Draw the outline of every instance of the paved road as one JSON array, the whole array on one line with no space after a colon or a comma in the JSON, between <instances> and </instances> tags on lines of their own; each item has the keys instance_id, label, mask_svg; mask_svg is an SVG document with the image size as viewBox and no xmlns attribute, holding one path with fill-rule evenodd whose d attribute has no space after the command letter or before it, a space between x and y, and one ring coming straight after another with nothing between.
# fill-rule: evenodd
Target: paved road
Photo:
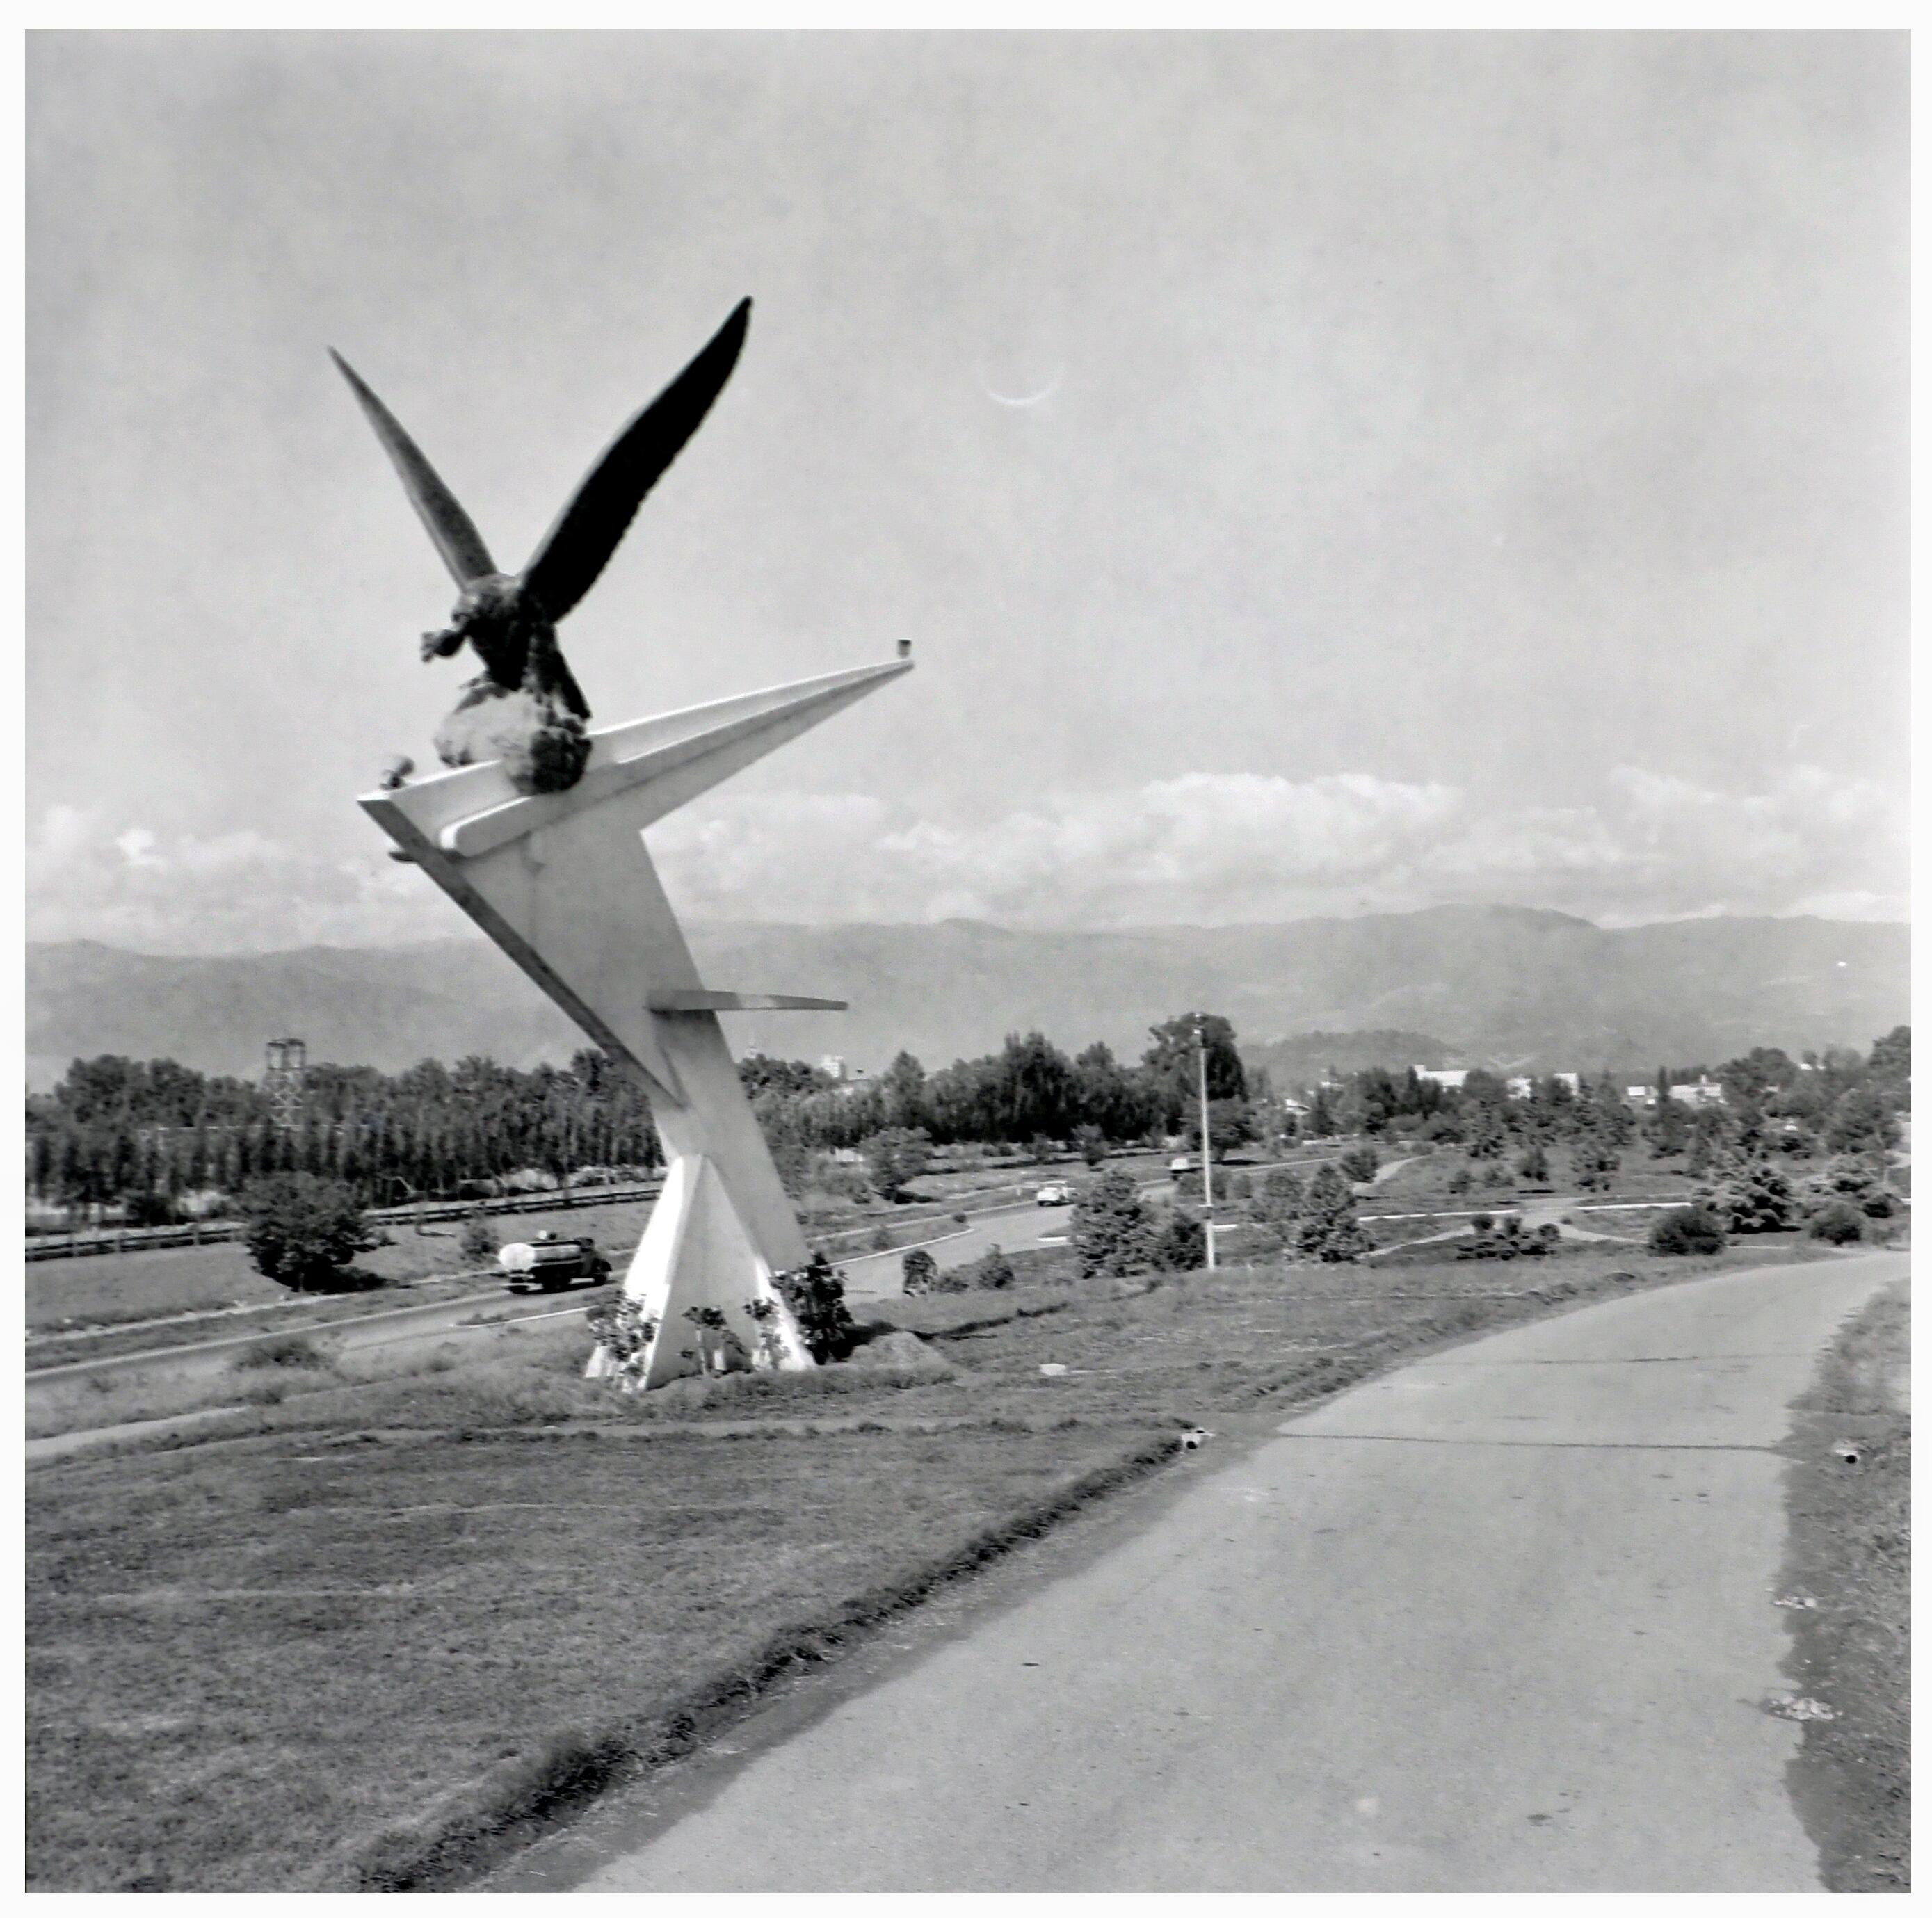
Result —
<instances>
[{"instance_id":1,"label":"paved road","mask_svg":"<svg viewBox=\"0 0 1932 1918\"><path fill-rule=\"evenodd\" d=\"M965 1230L927 1246L940 1270L949 1270L979 1258L997 1244L1007 1253L1064 1240L1070 1228L1072 1207L1044 1207L1021 1205L977 1217ZM888 1253L842 1258L836 1262L847 1274L848 1293L854 1300L900 1296L902 1292L902 1262L907 1247ZM1305 1175L1324 1160L1317 1157L1232 1166L1226 1169L1257 1178L1277 1164L1286 1165ZM1171 1203L1175 1193L1173 1180L1164 1175L1138 1182L1138 1191L1144 1202ZM1383 1180L1407 1161L1396 1161L1378 1169L1376 1181ZM1058 1175L1076 1183L1083 1169Z\"/></svg>"},{"instance_id":2,"label":"paved road","mask_svg":"<svg viewBox=\"0 0 1932 1918\"><path fill-rule=\"evenodd\" d=\"M1041 1207L1034 1203L976 1217L968 1227L926 1246L942 1271L976 1259L996 1244L1008 1252L1036 1247L1045 1241L1066 1237L1071 1218L1071 1207ZM886 1253L841 1258L836 1262L846 1274L848 1294L854 1300L900 1296L903 1289L903 1260L908 1247Z\"/></svg>"},{"instance_id":3,"label":"paved road","mask_svg":"<svg viewBox=\"0 0 1932 1918\"><path fill-rule=\"evenodd\" d=\"M1896 1253L1729 1274L1572 1313L1442 1353L1336 1400L1202 1475L1129 1541L745 1760L721 1760L716 1793L663 1829L639 1820L584 1890L1817 1890L1816 1858L1784 1790L1799 1729L1761 1709L1780 1688L1786 1615L1773 1607L1784 1538L1778 1443L1820 1351L1843 1316L1909 1267Z\"/></svg>"}]
</instances>

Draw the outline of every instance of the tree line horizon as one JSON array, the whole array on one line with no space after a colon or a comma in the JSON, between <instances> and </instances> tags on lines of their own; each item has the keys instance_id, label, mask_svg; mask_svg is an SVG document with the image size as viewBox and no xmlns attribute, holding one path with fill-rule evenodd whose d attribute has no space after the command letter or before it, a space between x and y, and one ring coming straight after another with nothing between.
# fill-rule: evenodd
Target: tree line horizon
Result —
<instances>
[{"instance_id":1,"label":"tree line horizon","mask_svg":"<svg viewBox=\"0 0 1932 1918\"><path fill-rule=\"evenodd\" d=\"M30 1195L52 1203L125 1206L131 1222L167 1223L194 1193L237 1194L262 1175L301 1171L343 1182L368 1205L418 1196L481 1196L505 1180L565 1181L591 1170L641 1175L663 1163L646 1097L599 1049L582 1048L566 1067L518 1070L475 1054L449 1065L427 1059L398 1073L320 1061L307 1067L302 1121L278 1127L256 1082L109 1053L74 1062L53 1091L26 1098L26 1184ZM739 1062L741 1079L788 1190L804 1190L835 1153L890 1160L890 1136L915 1136L921 1146L1099 1150L1180 1139L1198 1150L1198 1028L1206 1049L1210 1126L1216 1147L1348 1136L1466 1145L1477 1157L1518 1144L1595 1136L1615 1144L1636 1128L1622 1084L1606 1070L1571 1088L1554 1074L1534 1079L1528 1099L1514 1098L1500 1074L1474 1070L1453 1090L1409 1069L1366 1066L1336 1083L1297 1086L1306 1110L1290 1113L1259 1069L1244 1061L1232 1024L1220 1014L1186 1013L1153 1027L1140 1061L1126 1065L1100 1041L1071 1057L1037 1031L1009 1035L1000 1049L932 1072L903 1051L876 1079L842 1086L808 1062L752 1055ZM1772 1129L1784 1148L1881 1133L1910 1103L1910 1027L1900 1025L1864 1055L1846 1047L1801 1062L1778 1048L1760 1047L1718 1066L1658 1068L1658 1100L1646 1126L1664 1151L1683 1150L1694 1136ZM1708 1076L1724 1086L1728 1106L1708 1119L1667 1097L1669 1086Z\"/></svg>"}]
</instances>

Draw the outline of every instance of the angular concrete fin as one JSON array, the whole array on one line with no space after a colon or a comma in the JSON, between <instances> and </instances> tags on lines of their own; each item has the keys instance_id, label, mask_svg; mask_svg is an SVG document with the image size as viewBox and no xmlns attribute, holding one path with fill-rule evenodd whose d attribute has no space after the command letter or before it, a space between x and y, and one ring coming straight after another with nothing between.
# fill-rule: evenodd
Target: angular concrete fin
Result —
<instances>
[{"instance_id":1,"label":"angular concrete fin","mask_svg":"<svg viewBox=\"0 0 1932 1918\"><path fill-rule=\"evenodd\" d=\"M620 794L637 796L622 809L628 821L639 830L913 668L907 660L842 671L592 732L591 753L578 783L566 793L519 796L499 763L461 768L362 798L360 804L400 840L390 818L404 815L417 835L457 857L472 858Z\"/></svg>"}]
</instances>

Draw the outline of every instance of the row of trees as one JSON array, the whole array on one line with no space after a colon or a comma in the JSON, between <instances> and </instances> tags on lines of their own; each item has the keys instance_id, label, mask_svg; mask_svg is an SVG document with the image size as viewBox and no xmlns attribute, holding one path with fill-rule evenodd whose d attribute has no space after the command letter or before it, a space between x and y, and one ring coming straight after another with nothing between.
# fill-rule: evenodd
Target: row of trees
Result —
<instances>
[{"instance_id":1,"label":"row of trees","mask_svg":"<svg viewBox=\"0 0 1932 1918\"><path fill-rule=\"evenodd\" d=\"M999 1051L928 1074L920 1060L902 1051L878 1079L845 1088L801 1062L748 1059L741 1068L757 1116L789 1183L815 1153L863 1148L880 1133L921 1134L930 1145L1120 1144L1184 1132L1198 1102L1198 1069L1195 1015L1185 1013L1154 1028L1140 1062L1124 1065L1103 1043L1070 1057L1038 1031L1009 1036ZM1246 1136L1252 1127L1250 1088L1231 1024L1219 1015L1200 1015L1214 1124L1225 1112L1230 1133Z\"/></svg>"},{"instance_id":2,"label":"row of trees","mask_svg":"<svg viewBox=\"0 0 1932 1918\"><path fill-rule=\"evenodd\" d=\"M344 1184L366 1205L416 1193L446 1195L492 1186L521 1172L557 1180L592 1166L638 1172L659 1163L658 1144L644 1093L599 1051L584 1049L563 1070L543 1065L526 1073L474 1056L450 1066L428 1060L399 1074L320 1063L308 1068L302 1118L291 1128L278 1127L260 1088L242 1080L201 1074L171 1061L136 1061L110 1055L76 1062L51 1094L28 1098L26 1115L27 1183L32 1193L62 1205L119 1205L138 1223L170 1218L193 1194L238 1195L260 1177L302 1173Z\"/></svg>"},{"instance_id":3,"label":"row of trees","mask_svg":"<svg viewBox=\"0 0 1932 1918\"><path fill-rule=\"evenodd\" d=\"M1234 1175L1216 1208L1220 1225L1244 1225L1244 1257L1282 1256L1327 1263L1356 1259L1370 1250L1372 1241L1356 1217L1353 1188L1346 1172L1333 1163L1321 1165L1306 1182L1289 1168L1274 1168L1256 1177ZM1205 1261L1205 1232L1202 1220L1181 1208L1153 1205L1142 1199L1130 1175L1117 1168L1103 1171L1082 1185L1077 1194L1069 1232L1082 1278L1126 1277L1150 1272L1195 1270Z\"/></svg>"},{"instance_id":4,"label":"row of trees","mask_svg":"<svg viewBox=\"0 0 1932 1918\"><path fill-rule=\"evenodd\" d=\"M138 1223L176 1217L194 1195L238 1195L259 1178L298 1173L340 1182L369 1205L413 1193L448 1196L530 1175L560 1181L590 1166L641 1172L660 1162L659 1147L644 1094L598 1050L584 1049L564 1068L521 1072L473 1055L452 1067L428 1060L399 1074L322 1063L308 1067L299 1123L278 1127L260 1087L238 1078L204 1074L170 1060L141 1061L110 1055L74 1062L53 1092L27 1100L27 1187L54 1203L121 1206ZM823 1154L862 1148L874 1188L891 1198L923 1168L933 1145L1080 1142L1094 1149L1178 1130L1198 1085L1194 1017L1187 1014L1154 1029L1142 1061L1124 1066L1102 1044L1070 1058L1038 1031L1010 1037L1000 1051L927 1075L917 1060L903 1052L880 1079L854 1091L804 1062L747 1058L740 1074L788 1186L796 1193L814 1181ZM1231 1137L1250 1130L1247 1081L1228 1021L1210 1014L1202 1019L1217 1127Z\"/></svg>"},{"instance_id":5,"label":"row of trees","mask_svg":"<svg viewBox=\"0 0 1932 1918\"><path fill-rule=\"evenodd\" d=\"M27 1101L27 1184L33 1194L59 1203L122 1205L134 1218L166 1219L194 1194L238 1194L256 1177L298 1172L341 1181L370 1205L415 1193L449 1196L511 1180L562 1180L594 1167L640 1172L659 1163L659 1147L644 1094L599 1051L585 1049L566 1067L521 1072L473 1056L450 1067L428 1060L399 1074L320 1063L308 1068L300 1123L278 1127L259 1086L239 1079L202 1074L169 1060L77 1059L53 1092ZM1198 1145L1198 1028L1205 1047L1210 1123L1217 1146L1286 1144L1297 1130L1240 1060L1232 1026L1220 1015L1186 1013L1153 1028L1140 1061L1125 1064L1102 1043L1070 1057L1038 1031L1010 1036L998 1051L930 1074L903 1052L879 1079L854 1090L802 1062L748 1058L740 1073L786 1185L796 1193L831 1176L825 1155L858 1149L876 1190L895 1196L938 1146L1073 1145L1096 1164L1109 1146L1176 1136ZM1310 1091L1302 1133L1464 1145L1474 1160L1498 1164L1562 1144L1585 1190L1606 1182L1640 1129L1622 1086L1605 1074L1577 1087L1545 1076L1519 1100L1497 1074L1472 1070L1460 1090L1376 1067ZM1664 1095L1641 1124L1654 1154L1684 1156L1694 1175L1738 1152L1869 1152L1894 1143L1910 1097L1910 1034L1901 1026L1863 1055L1844 1049L1800 1060L1761 1047L1715 1068L1728 1103L1693 1110Z\"/></svg>"},{"instance_id":6,"label":"row of trees","mask_svg":"<svg viewBox=\"0 0 1932 1918\"><path fill-rule=\"evenodd\" d=\"M409 1192L446 1195L529 1172L557 1180L590 1166L642 1171L659 1162L659 1148L644 1094L598 1051L584 1049L565 1068L522 1072L474 1056L451 1067L428 1060L399 1074L320 1063L308 1067L299 1123L278 1127L261 1088L246 1080L203 1074L170 1060L140 1061L111 1055L75 1062L53 1092L27 1101L27 1185L34 1195L64 1205L116 1205L148 1221L172 1217L189 1194L238 1194L258 1177L298 1173L340 1181L372 1205ZM863 1147L875 1187L890 1197L918 1172L933 1145L1080 1141L1096 1148L1176 1130L1198 1081L1192 1016L1155 1028L1142 1062L1124 1067L1101 1044L1070 1058L1039 1032L1010 1037L999 1052L956 1064L928 1077L917 1060L903 1052L879 1079L854 1091L803 1062L748 1058L740 1073L787 1184L796 1192L811 1181L818 1154ZM1204 1018L1209 1086L1223 1131L1247 1131L1247 1080L1226 1019Z\"/></svg>"}]
</instances>

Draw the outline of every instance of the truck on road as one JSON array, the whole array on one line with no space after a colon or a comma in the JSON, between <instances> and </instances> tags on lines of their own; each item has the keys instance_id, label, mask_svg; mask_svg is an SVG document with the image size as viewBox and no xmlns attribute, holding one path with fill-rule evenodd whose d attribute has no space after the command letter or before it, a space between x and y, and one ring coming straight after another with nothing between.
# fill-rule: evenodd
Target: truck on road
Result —
<instances>
[{"instance_id":1,"label":"truck on road","mask_svg":"<svg viewBox=\"0 0 1932 1918\"><path fill-rule=\"evenodd\" d=\"M586 1279L595 1285L609 1277L610 1262L601 1254L593 1238L589 1237L562 1238L547 1229L532 1235L531 1241L508 1244L500 1249L499 1261L513 1292L525 1292L534 1288L547 1292L564 1290L577 1280Z\"/></svg>"}]
</instances>

